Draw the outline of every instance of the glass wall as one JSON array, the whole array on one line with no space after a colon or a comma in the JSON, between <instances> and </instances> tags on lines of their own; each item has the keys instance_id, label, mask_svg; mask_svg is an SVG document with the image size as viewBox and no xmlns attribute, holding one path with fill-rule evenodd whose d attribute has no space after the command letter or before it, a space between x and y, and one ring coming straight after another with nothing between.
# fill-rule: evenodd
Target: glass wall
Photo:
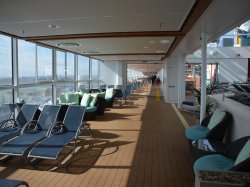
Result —
<instances>
[{"instance_id":1,"label":"glass wall","mask_svg":"<svg viewBox=\"0 0 250 187\"><path fill-rule=\"evenodd\" d=\"M95 59L91 59L91 83L90 87L93 89L99 89L99 61Z\"/></svg>"},{"instance_id":2,"label":"glass wall","mask_svg":"<svg viewBox=\"0 0 250 187\"><path fill-rule=\"evenodd\" d=\"M43 47L38 46L37 49L37 61L38 69L37 67L38 77L38 81L41 82L45 82L52 81L52 49L50 49Z\"/></svg>"},{"instance_id":3,"label":"glass wall","mask_svg":"<svg viewBox=\"0 0 250 187\"><path fill-rule=\"evenodd\" d=\"M0 66L1 64L0 73L0 86L3 85L12 85L12 57L11 42L11 38L6 36L0 35Z\"/></svg>"},{"instance_id":4,"label":"glass wall","mask_svg":"<svg viewBox=\"0 0 250 187\"><path fill-rule=\"evenodd\" d=\"M77 90L76 85L81 88L89 89L90 83L90 75L92 74L93 85L95 88L99 84L98 80L99 72L99 64L98 60L92 60L83 56L61 50L57 50L32 43L19 39L12 38L4 35L0 35L0 62L1 66L0 71L0 105L3 103L10 103L23 101L26 103L40 104L40 105L56 103L56 98L63 92L74 92ZM11 49L17 48L17 51ZM56 96L52 96L54 92ZM14 95L18 97L14 99ZM90 67L91 69L91 74L90 73ZM76 77L76 72L78 73Z\"/></svg>"}]
</instances>

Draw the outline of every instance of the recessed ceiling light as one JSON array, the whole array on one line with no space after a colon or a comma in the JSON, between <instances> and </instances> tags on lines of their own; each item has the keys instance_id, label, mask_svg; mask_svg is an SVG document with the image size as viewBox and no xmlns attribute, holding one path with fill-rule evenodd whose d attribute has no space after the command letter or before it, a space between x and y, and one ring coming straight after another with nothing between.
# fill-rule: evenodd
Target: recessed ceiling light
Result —
<instances>
[{"instance_id":1,"label":"recessed ceiling light","mask_svg":"<svg viewBox=\"0 0 250 187\"><path fill-rule=\"evenodd\" d=\"M145 49L149 48L147 47L149 46L144 46Z\"/></svg>"},{"instance_id":2,"label":"recessed ceiling light","mask_svg":"<svg viewBox=\"0 0 250 187\"><path fill-rule=\"evenodd\" d=\"M50 28L60 28L60 26L56 25L51 25L51 24L47 26Z\"/></svg>"},{"instance_id":3,"label":"recessed ceiling light","mask_svg":"<svg viewBox=\"0 0 250 187\"><path fill-rule=\"evenodd\" d=\"M157 50L154 52L159 53L163 53L165 52L161 50Z\"/></svg>"},{"instance_id":4,"label":"recessed ceiling light","mask_svg":"<svg viewBox=\"0 0 250 187\"><path fill-rule=\"evenodd\" d=\"M154 43L156 42L152 40L148 43L154 44L152 43Z\"/></svg>"},{"instance_id":5,"label":"recessed ceiling light","mask_svg":"<svg viewBox=\"0 0 250 187\"><path fill-rule=\"evenodd\" d=\"M70 42L66 42L68 43L58 43L57 45L60 47L67 47L65 48L74 47L79 47L80 45L81 44Z\"/></svg>"},{"instance_id":6,"label":"recessed ceiling light","mask_svg":"<svg viewBox=\"0 0 250 187\"><path fill-rule=\"evenodd\" d=\"M161 40L160 42L161 44L165 44L171 42L168 40Z\"/></svg>"}]
</instances>

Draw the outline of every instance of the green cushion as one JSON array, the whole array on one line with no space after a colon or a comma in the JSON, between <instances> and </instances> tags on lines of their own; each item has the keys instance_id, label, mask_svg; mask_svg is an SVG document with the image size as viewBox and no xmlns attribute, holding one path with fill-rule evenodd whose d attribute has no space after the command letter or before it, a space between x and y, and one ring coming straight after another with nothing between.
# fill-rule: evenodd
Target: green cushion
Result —
<instances>
[{"instance_id":1,"label":"green cushion","mask_svg":"<svg viewBox=\"0 0 250 187\"><path fill-rule=\"evenodd\" d=\"M66 104L67 102L67 97L66 99L67 94L66 93L62 93L59 95L58 102L60 104Z\"/></svg>"},{"instance_id":2,"label":"green cushion","mask_svg":"<svg viewBox=\"0 0 250 187\"><path fill-rule=\"evenodd\" d=\"M68 97L67 103L70 105L79 105L79 94L75 93L70 93L69 92Z\"/></svg>"},{"instance_id":3,"label":"green cushion","mask_svg":"<svg viewBox=\"0 0 250 187\"><path fill-rule=\"evenodd\" d=\"M211 155L204 156L195 161L193 168L196 173L199 170L216 170L227 171L232 168L234 164L234 160L230 158L224 156L220 154L209 154Z\"/></svg>"},{"instance_id":4,"label":"green cushion","mask_svg":"<svg viewBox=\"0 0 250 187\"><path fill-rule=\"evenodd\" d=\"M85 108L85 112L95 112L97 109L97 107L93 106L89 106Z\"/></svg>"},{"instance_id":5,"label":"green cushion","mask_svg":"<svg viewBox=\"0 0 250 187\"><path fill-rule=\"evenodd\" d=\"M91 93L91 97L89 105L90 106L92 107L96 105L98 94L96 93L92 94Z\"/></svg>"},{"instance_id":6,"label":"green cushion","mask_svg":"<svg viewBox=\"0 0 250 187\"><path fill-rule=\"evenodd\" d=\"M226 114L226 113L222 111L217 108L214 112L211 118L210 117L210 121L207 127L211 130L213 128L223 120Z\"/></svg>"},{"instance_id":7,"label":"green cushion","mask_svg":"<svg viewBox=\"0 0 250 187\"><path fill-rule=\"evenodd\" d=\"M235 160L234 166L247 159L250 157L250 139L249 139L244 146L237 157L236 162Z\"/></svg>"},{"instance_id":8,"label":"green cushion","mask_svg":"<svg viewBox=\"0 0 250 187\"><path fill-rule=\"evenodd\" d=\"M81 88L79 89L82 94L85 93L89 93L89 90L84 88Z\"/></svg>"},{"instance_id":9,"label":"green cushion","mask_svg":"<svg viewBox=\"0 0 250 187\"><path fill-rule=\"evenodd\" d=\"M81 106L85 106L85 107L89 106L89 103L91 98L90 94L88 94L84 93L82 97L82 99L80 104Z\"/></svg>"},{"instance_id":10,"label":"green cushion","mask_svg":"<svg viewBox=\"0 0 250 187\"><path fill-rule=\"evenodd\" d=\"M105 99L110 98L112 98L114 93L114 88L108 88L106 91L105 95Z\"/></svg>"},{"instance_id":11,"label":"green cushion","mask_svg":"<svg viewBox=\"0 0 250 187\"><path fill-rule=\"evenodd\" d=\"M209 129L207 127L199 125L194 125L188 128L186 128L186 137L191 140L194 140L205 139L209 131Z\"/></svg>"}]
</instances>

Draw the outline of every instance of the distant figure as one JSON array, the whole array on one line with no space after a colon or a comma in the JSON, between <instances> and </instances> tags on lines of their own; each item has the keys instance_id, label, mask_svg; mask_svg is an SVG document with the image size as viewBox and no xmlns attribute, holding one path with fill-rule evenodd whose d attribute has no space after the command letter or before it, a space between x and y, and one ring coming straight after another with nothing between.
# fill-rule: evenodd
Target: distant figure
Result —
<instances>
[{"instance_id":1,"label":"distant figure","mask_svg":"<svg viewBox=\"0 0 250 187\"><path fill-rule=\"evenodd\" d=\"M159 87L161 85L161 81L159 77L157 77L156 82L156 83Z\"/></svg>"},{"instance_id":2,"label":"distant figure","mask_svg":"<svg viewBox=\"0 0 250 187\"><path fill-rule=\"evenodd\" d=\"M152 85L154 85L157 77L155 76L157 75L154 75L151 77L152 81Z\"/></svg>"}]
</instances>

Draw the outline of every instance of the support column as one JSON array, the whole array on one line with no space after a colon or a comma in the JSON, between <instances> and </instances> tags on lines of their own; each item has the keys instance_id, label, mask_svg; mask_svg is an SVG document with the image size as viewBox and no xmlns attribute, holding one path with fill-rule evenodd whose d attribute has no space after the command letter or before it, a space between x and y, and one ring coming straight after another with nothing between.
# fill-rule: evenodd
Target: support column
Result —
<instances>
[{"instance_id":1,"label":"support column","mask_svg":"<svg viewBox=\"0 0 250 187\"><path fill-rule=\"evenodd\" d=\"M202 33L202 61L201 78L201 93L200 110L200 122L205 118L206 114L206 76L206 67L207 51L207 37L206 33Z\"/></svg>"},{"instance_id":2,"label":"support column","mask_svg":"<svg viewBox=\"0 0 250 187\"><path fill-rule=\"evenodd\" d=\"M178 108L182 108L181 107L182 102L185 100L185 55L178 57Z\"/></svg>"}]
</instances>

